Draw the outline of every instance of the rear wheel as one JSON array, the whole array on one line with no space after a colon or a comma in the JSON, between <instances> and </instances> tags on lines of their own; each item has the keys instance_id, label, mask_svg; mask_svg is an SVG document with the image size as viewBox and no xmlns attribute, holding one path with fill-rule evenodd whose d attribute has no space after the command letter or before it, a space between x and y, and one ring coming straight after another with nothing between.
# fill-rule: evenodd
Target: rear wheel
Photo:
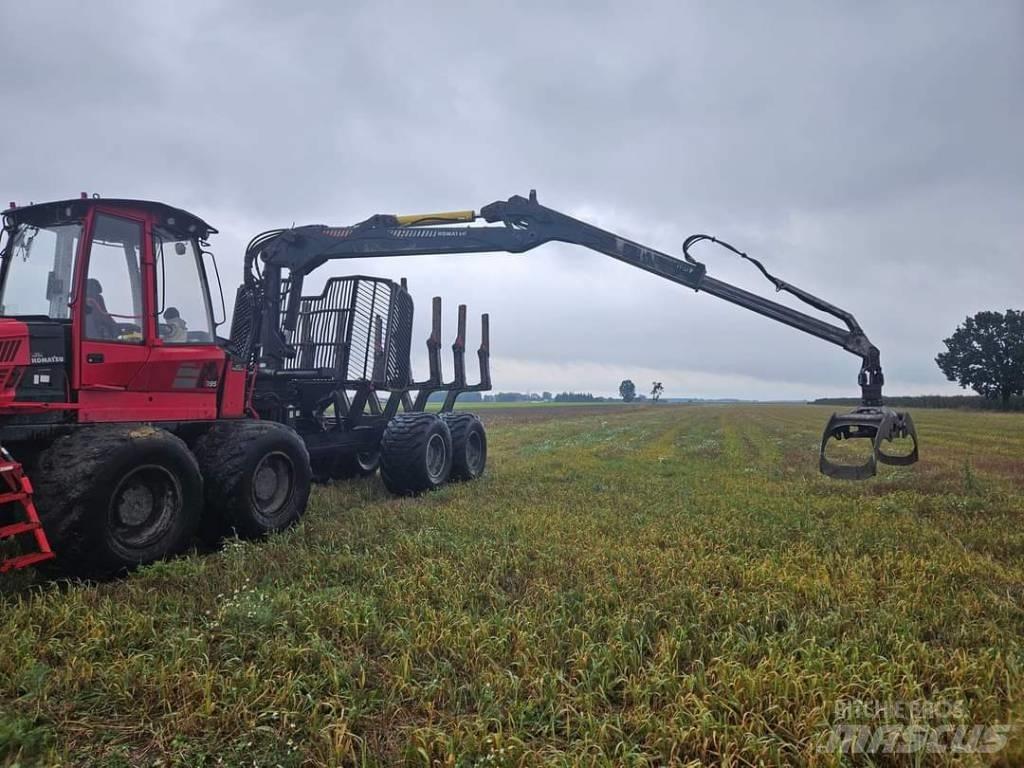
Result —
<instances>
[{"instance_id":1,"label":"rear wheel","mask_svg":"<svg viewBox=\"0 0 1024 768\"><path fill-rule=\"evenodd\" d=\"M353 472L353 476L367 477L376 473L380 466L381 460L380 450L375 451L359 452L350 457L348 461L349 468Z\"/></svg>"},{"instance_id":2,"label":"rear wheel","mask_svg":"<svg viewBox=\"0 0 1024 768\"><path fill-rule=\"evenodd\" d=\"M203 482L195 459L183 441L165 430L142 424L88 427L60 438L38 456L34 500L58 558L57 568L81 575L109 575L184 552L196 531L203 504Z\"/></svg>"},{"instance_id":3,"label":"rear wheel","mask_svg":"<svg viewBox=\"0 0 1024 768\"><path fill-rule=\"evenodd\" d=\"M324 459L317 460L314 464L314 479L318 482L322 482L372 476L380 466L381 460L380 451L367 451L353 454L349 453Z\"/></svg>"},{"instance_id":4,"label":"rear wheel","mask_svg":"<svg viewBox=\"0 0 1024 768\"><path fill-rule=\"evenodd\" d=\"M473 414L464 412L443 413L441 417L448 425L452 439L453 460L451 475L453 479L472 480L483 474L486 465L487 451L487 443L486 432L480 419Z\"/></svg>"},{"instance_id":5,"label":"rear wheel","mask_svg":"<svg viewBox=\"0 0 1024 768\"><path fill-rule=\"evenodd\" d=\"M275 421L220 421L196 442L195 452L205 479L205 495L208 519L205 526L207 534L235 531L241 538L256 538L287 528L296 522L305 510L310 490L311 474L308 453L302 440L293 430Z\"/></svg>"},{"instance_id":6,"label":"rear wheel","mask_svg":"<svg viewBox=\"0 0 1024 768\"><path fill-rule=\"evenodd\" d=\"M388 490L399 495L413 495L439 487L448 480L452 466L452 443L449 428L441 418L431 413L416 412L396 415L388 424L381 439L381 477Z\"/></svg>"}]
</instances>

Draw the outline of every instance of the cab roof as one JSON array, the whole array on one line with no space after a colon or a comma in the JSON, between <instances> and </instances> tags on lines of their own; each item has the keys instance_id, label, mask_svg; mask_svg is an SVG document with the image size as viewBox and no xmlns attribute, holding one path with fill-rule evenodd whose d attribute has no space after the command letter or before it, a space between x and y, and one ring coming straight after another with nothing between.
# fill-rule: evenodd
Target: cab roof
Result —
<instances>
[{"instance_id":1,"label":"cab roof","mask_svg":"<svg viewBox=\"0 0 1024 768\"><path fill-rule=\"evenodd\" d=\"M80 220L94 207L142 211L153 214L161 226L178 236L197 237L204 240L211 234L217 233L216 229L198 217L186 211L156 201L92 197L42 203L7 209L2 212L4 217L14 224L28 223L39 226L47 226Z\"/></svg>"}]
</instances>

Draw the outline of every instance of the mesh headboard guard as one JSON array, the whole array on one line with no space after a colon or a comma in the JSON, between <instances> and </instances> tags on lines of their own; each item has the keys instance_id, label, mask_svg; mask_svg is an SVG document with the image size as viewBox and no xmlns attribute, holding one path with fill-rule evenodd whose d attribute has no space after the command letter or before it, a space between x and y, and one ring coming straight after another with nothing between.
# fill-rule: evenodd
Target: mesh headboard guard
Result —
<instances>
[{"instance_id":1,"label":"mesh headboard guard","mask_svg":"<svg viewBox=\"0 0 1024 768\"><path fill-rule=\"evenodd\" d=\"M257 300L256 291L251 287L243 284L238 287L233 312L230 338L225 348L227 352L234 360L246 363L250 362L257 337L258 330L256 320L256 312Z\"/></svg>"},{"instance_id":2,"label":"mesh headboard guard","mask_svg":"<svg viewBox=\"0 0 1024 768\"><path fill-rule=\"evenodd\" d=\"M295 331L282 330L287 342L296 350L296 356L285 361L284 370L314 370L339 381L358 383L371 381L384 388L406 386L410 379L410 350L414 304L409 294L398 283L382 278L359 276L330 278L319 295L302 297ZM282 281L282 307L287 305L288 281ZM379 317L382 331L378 353L375 325Z\"/></svg>"}]
</instances>

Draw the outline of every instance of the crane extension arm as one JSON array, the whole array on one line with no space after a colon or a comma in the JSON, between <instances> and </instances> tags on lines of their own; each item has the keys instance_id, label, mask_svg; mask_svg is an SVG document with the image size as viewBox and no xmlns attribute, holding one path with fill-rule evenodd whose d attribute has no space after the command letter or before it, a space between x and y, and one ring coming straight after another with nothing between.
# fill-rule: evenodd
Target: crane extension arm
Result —
<instances>
[{"instance_id":1,"label":"crane extension arm","mask_svg":"<svg viewBox=\"0 0 1024 768\"><path fill-rule=\"evenodd\" d=\"M297 317L303 277L329 260L389 256L499 252L523 253L553 240L580 245L692 289L708 293L843 348L861 358L860 379L862 407L844 416L833 415L821 442L820 465L825 474L853 479L874 475L876 462L907 465L917 460L916 433L910 416L882 406L883 377L879 353L851 314L770 274L759 262L726 243L706 235L693 235L684 242L684 259L678 259L539 204L533 191L528 198L516 196L486 205L481 210L411 216L377 215L351 227L305 226L265 233L252 242L246 253L246 279L259 279L267 311L263 328L264 358L274 359L289 354L279 327L293 331ZM690 247L702 241L717 243L755 264L778 291L788 292L817 310L835 317L843 326L833 324L708 276L705 266L690 255ZM828 440L865 437L875 442L871 459L862 466L835 465L824 457ZM914 450L907 456L890 456L881 451L881 441L911 436ZM283 321L280 325L281 268L288 268L291 287ZM482 219L491 226L456 226ZM257 277L255 266L257 256L263 263L263 273Z\"/></svg>"}]
</instances>

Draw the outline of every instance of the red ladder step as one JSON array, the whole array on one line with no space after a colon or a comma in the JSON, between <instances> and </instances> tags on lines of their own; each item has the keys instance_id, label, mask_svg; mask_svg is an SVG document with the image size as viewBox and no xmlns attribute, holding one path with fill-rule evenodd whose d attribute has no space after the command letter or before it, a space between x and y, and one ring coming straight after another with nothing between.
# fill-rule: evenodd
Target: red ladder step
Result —
<instances>
[{"instance_id":1,"label":"red ladder step","mask_svg":"<svg viewBox=\"0 0 1024 768\"><path fill-rule=\"evenodd\" d=\"M16 569L29 567L52 559L55 555L51 552L34 552L10 558L0 561L0 574Z\"/></svg>"},{"instance_id":2,"label":"red ladder step","mask_svg":"<svg viewBox=\"0 0 1024 768\"><path fill-rule=\"evenodd\" d=\"M0 539L10 538L21 534L36 530L41 527L40 524L32 522L22 522L0 527Z\"/></svg>"},{"instance_id":3,"label":"red ladder step","mask_svg":"<svg viewBox=\"0 0 1024 768\"><path fill-rule=\"evenodd\" d=\"M32 533L37 551L29 552L0 561L0 573L16 569L29 567L51 559L55 556L51 549L32 499L32 485L19 463L13 460L8 452L0 446L0 487L6 484L6 492L0 494L0 504L15 504L20 506L25 520L0 527L0 540Z\"/></svg>"}]
</instances>

